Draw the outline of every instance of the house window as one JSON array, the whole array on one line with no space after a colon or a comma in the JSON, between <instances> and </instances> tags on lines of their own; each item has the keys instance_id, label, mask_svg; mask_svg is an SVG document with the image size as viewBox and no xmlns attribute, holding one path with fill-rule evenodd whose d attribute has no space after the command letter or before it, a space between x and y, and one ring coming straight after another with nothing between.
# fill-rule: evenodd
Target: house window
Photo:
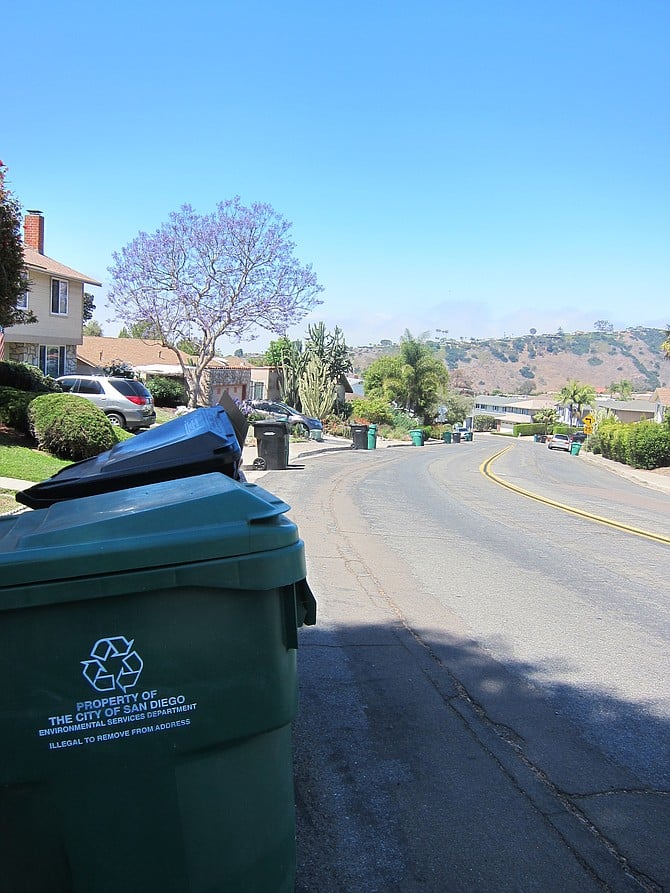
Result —
<instances>
[{"instance_id":1,"label":"house window","mask_svg":"<svg viewBox=\"0 0 670 893\"><path fill-rule=\"evenodd\" d=\"M39 367L44 374L55 378L61 375L65 374L66 348L63 346L55 346L41 345L39 349Z\"/></svg>"},{"instance_id":2,"label":"house window","mask_svg":"<svg viewBox=\"0 0 670 893\"><path fill-rule=\"evenodd\" d=\"M264 396L264 383L261 381L253 381L252 384L252 400L262 400Z\"/></svg>"},{"instance_id":3,"label":"house window","mask_svg":"<svg viewBox=\"0 0 670 893\"><path fill-rule=\"evenodd\" d=\"M52 279L51 286L51 313L57 315L67 315L68 311L68 283L66 280Z\"/></svg>"},{"instance_id":4,"label":"house window","mask_svg":"<svg viewBox=\"0 0 670 893\"><path fill-rule=\"evenodd\" d=\"M21 294L17 299L16 304L16 308L19 310L28 310L28 294L27 290Z\"/></svg>"}]
</instances>

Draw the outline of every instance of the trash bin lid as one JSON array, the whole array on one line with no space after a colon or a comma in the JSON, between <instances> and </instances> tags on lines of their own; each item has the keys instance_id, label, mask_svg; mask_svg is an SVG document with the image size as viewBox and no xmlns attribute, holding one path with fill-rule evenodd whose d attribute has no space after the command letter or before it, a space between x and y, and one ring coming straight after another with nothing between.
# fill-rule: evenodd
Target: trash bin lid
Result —
<instances>
[{"instance_id":1,"label":"trash bin lid","mask_svg":"<svg viewBox=\"0 0 670 893\"><path fill-rule=\"evenodd\" d=\"M289 433L290 425L288 421L268 418L269 419L261 419L253 422L254 431L255 437L257 429L262 432L266 430L270 431L274 428L283 433Z\"/></svg>"},{"instance_id":2,"label":"trash bin lid","mask_svg":"<svg viewBox=\"0 0 670 893\"><path fill-rule=\"evenodd\" d=\"M223 471L232 477L241 453L232 425L224 409L218 406L198 409L135 436L94 457L67 466L49 479L16 494L17 501L32 508L45 507L59 501L150 483L195 475L211 471Z\"/></svg>"},{"instance_id":3,"label":"trash bin lid","mask_svg":"<svg viewBox=\"0 0 670 893\"><path fill-rule=\"evenodd\" d=\"M286 503L254 484L241 483L219 473L212 473L186 479L170 481L60 502L44 509L0 517L0 610L8 609L13 603L7 588L39 583L46 585L57 581L89 578L92 595L97 590L96 578L131 571L180 565L284 549L300 542L296 525L283 515L290 509Z\"/></svg>"}]
</instances>

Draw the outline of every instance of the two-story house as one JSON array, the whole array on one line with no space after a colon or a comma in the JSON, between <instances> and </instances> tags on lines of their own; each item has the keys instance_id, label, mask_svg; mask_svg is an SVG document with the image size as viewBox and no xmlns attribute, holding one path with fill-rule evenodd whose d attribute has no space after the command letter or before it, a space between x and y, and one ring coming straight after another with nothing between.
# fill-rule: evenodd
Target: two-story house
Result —
<instances>
[{"instance_id":1,"label":"two-story house","mask_svg":"<svg viewBox=\"0 0 670 893\"><path fill-rule=\"evenodd\" d=\"M35 323L8 327L5 331L5 359L37 366L45 373L54 377L76 371L77 347L82 344L83 298L86 285L99 286L103 284L90 276L75 270L45 255L44 250L44 217L40 211L27 211L24 221L24 260L29 282L29 290L23 295L21 309L31 309L39 321Z\"/></svg>"}]
</instances>

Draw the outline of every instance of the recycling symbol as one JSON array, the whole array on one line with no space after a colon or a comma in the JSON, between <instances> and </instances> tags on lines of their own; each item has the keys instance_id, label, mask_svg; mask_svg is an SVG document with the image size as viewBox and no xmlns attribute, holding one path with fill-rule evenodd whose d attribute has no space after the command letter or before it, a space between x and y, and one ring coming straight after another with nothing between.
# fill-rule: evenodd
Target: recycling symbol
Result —
<instances>
[{"instance_id":1,"label":"recycling symbol","mask_svg":"<svg viewBox=\"0 0 670 893\"><path fill-rule=\"evenodd\" d=\"M83 675L96 691L105 692L113 691L116 687L124 692L134 687L137 683L143 668L143 661L137 652L133 649L134 639L129 640L122 636L111 637L99 639L94 645L90 653L90 658L81 662L83 666Z\"/></svg>"}]
</instances>

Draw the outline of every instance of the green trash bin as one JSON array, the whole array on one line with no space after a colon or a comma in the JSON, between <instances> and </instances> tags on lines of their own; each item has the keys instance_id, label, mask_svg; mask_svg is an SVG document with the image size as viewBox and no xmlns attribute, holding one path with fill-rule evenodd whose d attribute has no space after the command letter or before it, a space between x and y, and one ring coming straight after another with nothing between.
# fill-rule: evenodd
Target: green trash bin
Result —
<instances>
[{"instance_id":1,"label":"green trash bin","mask_svg":"<svg viewBox=\"0 0 670 893\"><path fill-rule=\"evenodd\" d=\"M571 455L577 456L580 452L581 447L581 443L572 441L570 448Z\"/></svg>"},{"instance_id":2,"label":"green trash bin","mask_svg":"<svg viewBox=\"0 0 670 893\"><path fill-rule=\"evenodd\" d=\"M452 440L452 432L450 431L444 431L442 437L444 442L448 444L451 444Z\"/></svg>"},{"instance_id":3,"label":"green trash bin","mask_svg":"<svg viewBox=\"0 0 670 893\"><path fill-rule=\"evenodd\" d=\"M424 442L423 429L413 429L409 431L413 446L423 446Z\"/></svg>"},{"instance_id":4,"label":"green trash bin","mask_svg":"<svg viewBox=\"0 0 670 893\"><path fill-rule=\"evenodd\" d=\"M376 449L377 435L377 424L370 424L368 428L367 441L367 447L370 451Z\"/></svg>"},{"instance_id":5,"label":"green trash bin","mask_svg":"<svg viewBox=\"0 0 670 893\"><path fill-rule=\"evenodd\" d=\"M472 442L473 440L473 435L472 431L464 431L466 432L462 432L462 441L465 442Z\"/></svg>"},{"instance_id":6,"label":"green trash bin","mask_svg":"<svg viewBox=\"0 0 670 893\"><path fill-rule=\"evenodd\" d=\"M0 518L0 660L6 682L0 695L3 734L0 749L0 857L3 893L116 893L120 890L203 893L207 891L293 891L295 867L291 726L297 702L296 657L298 625L315 622L315 604L306 582L304 550L295 525L284 516L288 506L256 485L240 483L218 472L56 503L50 507Z\"/></svg>"}]
</instances>

